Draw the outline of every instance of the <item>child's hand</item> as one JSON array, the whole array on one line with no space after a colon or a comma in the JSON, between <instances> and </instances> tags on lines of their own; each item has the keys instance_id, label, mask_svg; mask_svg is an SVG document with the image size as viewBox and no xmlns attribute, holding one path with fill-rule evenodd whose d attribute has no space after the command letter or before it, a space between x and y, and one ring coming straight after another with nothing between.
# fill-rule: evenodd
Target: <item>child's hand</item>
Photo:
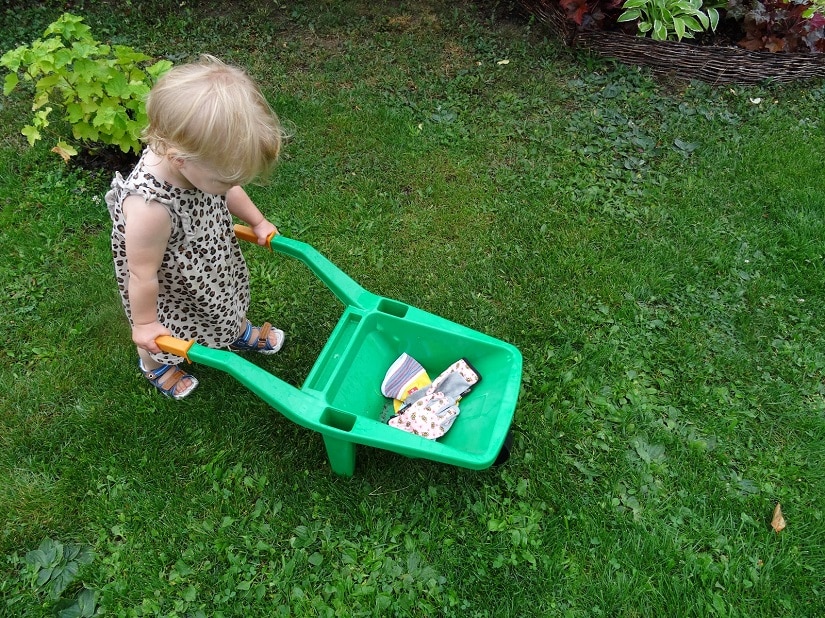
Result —
<instances>
[{"instance_id":1,"label":"child's hand","mask_svg":"<svg viewBox=\"0 0 825 618\"><path fill-rule=\"evenodd\" d=\"M265 219L252 228L258 239L258 244L264 246L267 244L273 234L278 234L279 232L276 226L266 219Z\"/></svg>"},{"instance_id":2,"label":"child's hand","mask_svg":"<svg viewBox=\"0 0 825 618\"><path fill-rule=\"evenodd\" d=\"M162 352L155 341L158 337L165 335L170 336L171 332L159 322L156 321L151 323L140 325L135 325L132 330L132 340L138 347L143 349L150 353L158 354Z\"/></svg>"}]
</instances>

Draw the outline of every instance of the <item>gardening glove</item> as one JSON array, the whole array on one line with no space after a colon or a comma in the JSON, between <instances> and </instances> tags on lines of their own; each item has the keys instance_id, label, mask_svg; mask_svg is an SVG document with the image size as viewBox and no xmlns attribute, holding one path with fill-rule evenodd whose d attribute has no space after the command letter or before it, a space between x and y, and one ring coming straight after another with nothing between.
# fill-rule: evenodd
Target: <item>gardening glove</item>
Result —
<instances>
[{"instance_id":1,"label":"gardening glove","mask_svg":"<svg viewBox=\"0 0 825 618\"><path fill-rule=\"evenodd\" d=\"M425 395L409 405L405 405L401 412L389 420L388 425L422 437L434 440L444 435L451 427L460 411L455 400L441 393L435 393L430 395Z\"/></svg>"},{"instance_id":2,"label":"gardening glove","mask_svg":"<svg viewBox=\"0 0 825 618\"><path fill-rule=\"evenodd\" d=\"M439 375L427 389L415 391L407 397L403 407L396 416L389 420L389 425L429 439L436 439L442 436L450 429L460 412L458 403L473 387L481 378L477 371L464 359L460 359Z\"/></svg>"},{"instance_id":3,"label":"gardening glove","mask_svg":"<svg viewBox=\"0 0 825 618\"><path fill-rule=\"evenodd\" d=\"M428 394L439 392L458 401L465 395L480 381L481 377L479 373L472 367L466 359L460 359L451 365L434 380L427 390Z\"/></svg>"},{"instance_id":4,"label":"gardening glove","mask_svg":"<svg viewBox=\"0 0 825 618\"><path fill-rule=\"evenodd\" d=\"M422 389L431 384L430 378L422 365L409 355L404 352L390 367L381 385L381 393L387 397L394 399L393 405L395 413L399 410L409 395Z\"/></svg>"}]
</instances>

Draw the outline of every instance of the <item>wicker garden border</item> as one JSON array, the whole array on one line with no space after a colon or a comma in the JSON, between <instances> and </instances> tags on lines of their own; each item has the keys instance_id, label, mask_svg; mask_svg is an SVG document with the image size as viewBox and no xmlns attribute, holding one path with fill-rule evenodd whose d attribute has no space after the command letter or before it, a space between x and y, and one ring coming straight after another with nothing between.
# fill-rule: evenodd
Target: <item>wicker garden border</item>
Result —
<instances>
[{"instance_id":1,"label":"wicker garden border","mask_svg":"<svg viewBox=\"0 0 825 618\"><path fill-rule=\"evenodd\" d=\"M754 84L770 81L785 83L805 79L825 77L825 54L796 54L756 52L734 47L705 46L673 41L660 41L617 32L579 30L576 25L567 19L557 0L520 0L521 6L564 40L567 46L584 50L628 64L647 67L656 75L688 80L695 79L714 84Z\"/></svg>"}]
</instances>

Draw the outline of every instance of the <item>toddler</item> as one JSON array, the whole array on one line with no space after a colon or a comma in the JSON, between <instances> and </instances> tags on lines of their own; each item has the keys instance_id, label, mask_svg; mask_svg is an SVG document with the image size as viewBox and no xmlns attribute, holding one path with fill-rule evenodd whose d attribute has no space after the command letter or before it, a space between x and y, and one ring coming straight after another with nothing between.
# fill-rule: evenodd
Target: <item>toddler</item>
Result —
<instances>
[{"instance_id":1,"label":"toddler","mask_svg":"<svg viewBox=\"0 0 825 618\"><path fill-rule=\"evenodd\" d=\"M249 272L233 232L234 216L252 227L261 245L277 229L259 210L240 185L267 176L278 157L282 140L282 127L257 86L244 71L206 55L200 61L173 68L154 85L145 103L149 123L142 136L147 148L125 181L118 172L105 199L113 222L112 245L117 282L143 374L161 393L179 399L189 395L199 382L177 366L184 359L161 352L154 340L161 335L170 335L212 347L272 354L280 350L285 334L268 323L255 327L245 318L250 303Z\"/></svg>"}]
</instances>

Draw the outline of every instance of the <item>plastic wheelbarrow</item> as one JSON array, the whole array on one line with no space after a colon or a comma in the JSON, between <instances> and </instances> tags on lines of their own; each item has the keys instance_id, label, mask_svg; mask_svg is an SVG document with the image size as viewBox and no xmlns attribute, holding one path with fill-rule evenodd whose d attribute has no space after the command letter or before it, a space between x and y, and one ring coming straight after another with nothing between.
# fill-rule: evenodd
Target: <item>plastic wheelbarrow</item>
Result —
<instances>
[{"instance_id":1,"label":"plastic wheelbarrow","mask_svg":"<svg viewBox=\"0 0 825 618\"><path fill-rule=\"evenodd\" d=\"M368 292L310 245L277 234L268 241L272 250L302 261L346 307L302 386L298 389L232 351L212 349L195 342L161 336L157 341L162 350L228 373L258 397L293 422L321 434L332 470L339 475L353 476L357 444L383 449L412 458L420 458L475 470L485 469L508 456L512 437L510 429L521 384L522 357L517 347L404 303ZM460 403L460 414L449 431L436 442L382 423L380 416L388 400L379 389L388 368L403 353L408 353L425 367L434 378L459 358L466 358L483 378ZM250 227L234 226L237 237L255 242L256 238Z\"/></svg>"}]
</instances>

